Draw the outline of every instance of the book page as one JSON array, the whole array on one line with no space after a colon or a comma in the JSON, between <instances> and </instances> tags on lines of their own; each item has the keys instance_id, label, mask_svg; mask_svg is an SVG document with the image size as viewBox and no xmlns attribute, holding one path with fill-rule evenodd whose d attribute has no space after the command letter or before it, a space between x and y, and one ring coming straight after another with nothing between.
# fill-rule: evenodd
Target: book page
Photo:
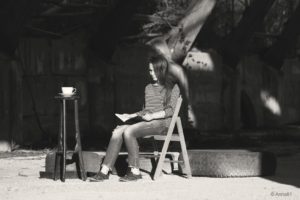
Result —
<instances>
[{"instance_id":1,"label":"book page","mask_svg":"<svg viewBox=\"0 0 300 200\"><path fill-rule=\"evenodd\" d=\"M115 115L122 121L124 122L128 120L129 119L131 119L126 116L125 115L116 113Z\"/></svg>"}]
</instances>

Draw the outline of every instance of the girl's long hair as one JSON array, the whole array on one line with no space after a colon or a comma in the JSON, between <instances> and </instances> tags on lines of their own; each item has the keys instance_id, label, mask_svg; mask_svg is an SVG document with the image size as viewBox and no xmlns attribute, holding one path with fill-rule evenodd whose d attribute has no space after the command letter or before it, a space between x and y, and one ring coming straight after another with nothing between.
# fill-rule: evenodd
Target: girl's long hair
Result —
<instances>
[{"instance_id":1,"label":"girl's long hair","mask_svg":"<svg viewBox=\"0 0 300 200\"><path fill-rule=\"evenodd\" d=\"M163 86L163 90L166 90L164 98L164 105L166 105L169 103L173 86L171 79L169 78L168 71L169 64L167 60L164 56L160 55L154 55L156 56L151 56L149 59L149 63L152 63L155 74L158 80L159 84Z\"/></svg>"}]
</instances>

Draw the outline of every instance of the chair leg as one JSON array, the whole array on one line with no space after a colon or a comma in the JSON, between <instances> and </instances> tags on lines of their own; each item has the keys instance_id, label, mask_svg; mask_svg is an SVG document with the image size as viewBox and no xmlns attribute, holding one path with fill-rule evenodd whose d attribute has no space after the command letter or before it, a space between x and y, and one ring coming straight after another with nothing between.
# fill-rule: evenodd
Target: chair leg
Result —
<instances>
[{"instance_id":1,"label":"chair leg","mask_svg":"<svg viewBox=\"0 0 300 200\"><path fill-rule=\"evenodd\" d=\"M186 172L187 178L191 178L192 176L190 164L187 151L184 135L182 125L181 120L178 116L177 121L177 126L178 132L180 139L181 148L183 156L184 163Z\"/></svg>"},{"instance_id":2,"label":"chair leg","mask_svg":"<svg viewBox=\"0 0 300 200\"><path fill-rule=\"evenodd\" d=\"M155 172L153 178L153 180L156 180L160 175L162 171L163 164L165 159L166 153L168 149L171 138L175 125L175 123L171 123L170 126L170 128L168 130L167 136L166 136L162 150L157 164Z\"/></svg>"},{"instance_id":3,"label":"chair leg","mask_svg":"<svg viewBox=\"0 0 300 200\"><path fill-rule=\"evenodd\" d=\"M153 178L153 180L155 180L161 175L162 169L166 154L167 150L170 140L171 139L167 140L167 138L164 143L164 145L161 153L156 166L155 172Z\"/></svg>"},{"instance_id":4,"label":"chair leg","mask_svg":"<svg viewBox=\"0 0 300 200\"><path fill-rule=\"evenodd\" d=\"M158 155L159 153L159 152L156 140L155 141L154 137L152 137L152 143L154 151L154 155Z\"/></svg>"}]
</instances>

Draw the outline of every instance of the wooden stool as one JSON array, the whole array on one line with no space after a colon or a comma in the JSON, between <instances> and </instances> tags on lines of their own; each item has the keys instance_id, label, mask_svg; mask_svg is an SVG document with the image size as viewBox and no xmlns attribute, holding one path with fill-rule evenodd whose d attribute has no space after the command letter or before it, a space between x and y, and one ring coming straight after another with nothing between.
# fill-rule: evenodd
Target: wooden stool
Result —
<instances>
[{"instance_id":1,"label":"wooden stool","mask_svg":"<svg viewBox=\"0 0 300 200\"><path fill-rule=\"evenodd\" d=\"M84 182L87 179L83 161L80 134L79 128L78 109L78 102L79 96L75 95L71 96L65 96L59 95L61 96L55 96L55 100L56 99L60 101L60 110L61 108L60 116L60 120L58 148L56 153L55 156L55 162L54 166L53 179L57 181L57 175L56 177L58 166L58 160L60 156L60 165L61 163L60 171L60 175L61 181L65 182L66 166L66 156L67 146L66 139L67 141L66 124L66 101L73 101L74 103L75 124L76 138L76 143L75 148L72 152L77 154L78 155L78 159L77 160L79 161L78 166L80 173L81 178Z\"/></svg>"}]
</instances>

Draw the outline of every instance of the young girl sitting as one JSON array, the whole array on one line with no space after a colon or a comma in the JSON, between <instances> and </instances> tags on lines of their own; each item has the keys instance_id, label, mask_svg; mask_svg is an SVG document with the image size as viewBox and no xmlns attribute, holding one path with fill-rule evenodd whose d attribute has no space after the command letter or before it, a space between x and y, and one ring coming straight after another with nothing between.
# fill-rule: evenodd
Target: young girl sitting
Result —
<instances>
[{"instance_id":1,"label":"young girl sitting","mask_svg":"<svg viewBox=\"0 0 300 200\"><path fill-rule=\"evenodd\" d=\"M149 61L149 74L152 81L145 88L145 105L143 110L132 114L123 114L124 117L130 118L141 117L143 121L132 124L127 124L115 127L107 149L106 155L99 171L95 176L91 177L91 181L102 181L108 179L112 168L114 165L120 151L123 142L124 140L128 153L128 169L126 175L120 178L120 181L135 181L142 178L139 168L139 148L137 138L152 135L161 135L166 134L175 108L177 99L180 95L179 86L172 84L167 75L168 67L168 61L162 56L158 55L150 58Z\"/></svg>"}]
</instances>

